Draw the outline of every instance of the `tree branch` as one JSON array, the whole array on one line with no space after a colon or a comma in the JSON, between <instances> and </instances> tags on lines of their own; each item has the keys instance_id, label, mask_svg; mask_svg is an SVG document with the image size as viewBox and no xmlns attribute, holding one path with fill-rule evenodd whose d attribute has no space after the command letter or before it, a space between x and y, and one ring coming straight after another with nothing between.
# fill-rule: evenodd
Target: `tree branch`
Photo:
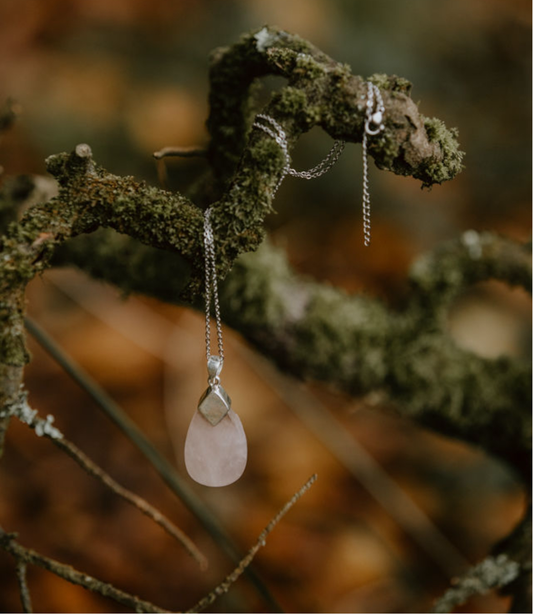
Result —
<instances>
[{"instance_id":1,"label":"tree branch","mask_svg":"<svg viewBox=\"0 0 533 614\"><path fill-rule=\"evenodd\" d=\"M362 99L364 80L350 75L348 68L335 62L311 45L292 35L267 28L244 38L232 48L215 53L211 71L211 113L208 124L212 137L209 152L215 187L205 189L205 194L219 194L220 200L214 206L212 224L217 235L217 264L219 275L224 277L239 254L255 250L264 238L263 221L271 209L273 190L282 171L283 157L279 148L265 133L258 131L246 142L250 120L249 89L255 79L266 74L278 74L290 78L290 85L273 98L268 110L284 125L292 145L298 136L315 125L320 125L334 137L356 142L361 140L364 111ZM45 204L32 208L19 224L11 224L3 237L0 252L0 384L0 406L10 401L22 383L22 368L28 361L23 328L25 286L34 276L47 268L55 251L68 239L104 227L126 234L149 246L179 253L178 266L182 283L181 300L193 301L198 296L202 281L202 213L188 199L126 178L111 175L94 164L88 145L78 145L73 153L51 156L47 161L48 170L59 182L59 195ZM426 185L452 178L461 168L461 156L454 133L446 130L439 120L426 121L407 95L410 86L405 80L381 75L373 79L382 87L386 110L383 137L369 148L379 167L420 178ZM0 454L7 425L6 418L0 425ZM230 185L227 181L238 168Z\"/></svg>"},{"instance_id":2,"label":"tree branch","mask_svg":"<svg viewBox=\"0 0 533 614\"><path fill-rule=\"evenodd\" d=\"M435 604L432 611L436 613L448 613L453 611L455 607L464 603L473 596L487 593L491 589L503 587L513 581L519 573L519 565L502 554L495 557L489 556L477 565L469 569L467 573L453 582L451 587L445 593Z\"/></svg>"},{"instance_id":3,"label":"tree branch","mask_svg":"<svg viewBox=\"0 0 533 614\"><path fill-rule=\"evenodd\" d=\"M301 279L290 270L283 253L266 242L258 252L241 257L221 288L222 311L226 322L245 336L247 340L284 370L299 378L324 380L351 395L378 390L403 414L441 433L457 437L497 455L513 465L529 483L531 415L530 362L511 358L485 359L458 347L449 336L447 328L448 309L456 297L474 283L494 278L531 290L531 256L529 247L490 233L478 234L469 230L462 238L444 244L414 263L411 274L412 291L408 302L400 312L392 311L379 301L368 297L352 296L328 286ZM62 253L63 262L71 261L101 279L108 280L129 292L147 293L167 301L176 301L177 295L172 296L172 279L159 274L157 282L147 273L157 267L158 252L141 249L135 262L127 257L132 248L108 233L99 235L94 242L88 237Z\"/></svg>"},{"instance_id":4,"label":"tree branch","mask_svg":"<svg viewBox=\"0 0 533 614\"><path fill-rule=\"evenodd\" d=\"M299 377L324 380L354 395L378 389L404 414L441 432L461 438L503 458L521 472L529 485L531 414L530 364L508 358L485 360L456 346L446 331L446 311L460 291L479 280L496 278L531 289L530 252L524 247L490 234L467 233L418 261L412 269L412 295L402 312L393 312L376 300L354 296L294 276L281 253L266 244L254 255L264 238L264 218L271 212L274 189L283 171L284 157L278 145L264 132L252 129L254 113L250 88L262 76L275 75L287 78L287 85L274 95L264 111L279 121L287 134L290 148L304 132L319 125L333 138L355 143L362 139L365 110L365 81L306 41L285 32L266 27L245 36L233 46L214 52L210 74L210 102L208 158L212 175L204 182L196 206L187 197L151 187L130 177L118 177L95 165L88 145L78 145L73 153L52 155L47 161L48 170L59 182L59 196L30 209L20 222L8 225L0 246L0 406L13 402L21 387L23 367L28 360L24 334L24 295L26 283L54 263L76 262L97 277L108 279L128 291L143 291L167 300L195 303L200 296L203 279L202 206L212 204L218 276L222 279L233 269L221 291L225 320L278 365ZM385 104L385 130L368 147L378 167L419 179L427 186L453 178L462 169L456 131L447 129L440 120L423 117L409 96L411 84L396 76L376 75L368 78L379 87ZM7 224L13 212L4 195L0 195L0 208ZM0 452L8 420L0 418ZM4 537L2 544L16 543Z\"/></svg>"},{"instance_id":5,"label":"tree branch","mask_svg":"<svg viewBox=\"0 0 533 614\"><path fill-rule=\"evenodd\" d=\"M362 77L352 75L349 66L335 61L307 41L289 33L266 26L259 31L243 36L240 42L228 48L217 49L212 55L210 75L210 114L207 124L211 137L209 157L219 184L225 186L234 173L239 163L253 119L250 90L256 80L267 75L276 75L287 78L289 85L275 95L268 110L285 128L292 141L317 124L334 138L354 142L362 141L366 87ZM411 85L407 80L395 76L375 75L370 78L380 89L386 106L384 136L372 146L371 151L378 166L402 175L410 175L429 185L453 178L461 169L462 154L458 148L455 132L447 130L439 120L429 120L420 114L409 96ZM240 171L251 167L249 160L240 165ZM269 140L262 136L261 141Z\"/></svg>"},{"instance_id":6,"label":"tree branch","mask_svg":"<svg viewBox=\"0 0 533 614\"><path fill-rule=\"evenodd\" d=\"M271 209L272 188L282 170L283 154L267 134L257 130L249 140L246 108L250 86L255 78L269 74L279 74L290 78L290 85L273 98L268 110L285 126L292 143L304 132L318 124L334 137L353 142L361 142L364 117L364 79L351 75L346 66L335 62L298 37L269 29L245 37L230 49L217 52L211 68L211 113L208 123L212 137L209 154L215 178L224 184L228 174L219 170L229 158L239 156L238 168L233 164L231 175L235 174L229 189L214 206L216 213L213 223L218 239L220 272L227 272L238 254L255 249L263 238L262 225L264 217ZM3 267L0 288L26 281L48 265L48 252L68 238L103 227L110 227L151 246L178 252L197 269L196 263L201 251L201 212L185 197L149 187L132 179L114 176L95 166L88 145L79 145L71 155L59 154L47 159L48 170L60 183L60 193L57 199L31 211L19 227L10 231L3 247L10 264ZM425 120L407 94L410 85L404 80L381 75L373 78L383 89L385 108L385 131L369 150L380 167L420 178L427 185L452 177L459 172L461 155L454 135L441 125L426 130Z\"/></svg>"},{"instance_id":7,"label":"tree branch","mask_svg":"<svg viewBox=\"0 0 533 614\"><path fill-rule=\"evenodd\" d=\"M70 582L112 599L136 612L169 612L169 611L116 588L112 585L89 575L80 572L72 567L40 554L33 550L24 547L16 541L16 534L5 532L0 526L0 546L16 560L18 564L31 564L41 567Z\"/></svg>"},{"instance_id":8,"label":"tree branch","mask_svg":"<svg viewBox=\"0 0 533 614\"><path fill-rule=\"evenodd\" d=\"M284 158L280 149L266 133L256 130L249 139L250 101L249 89L255 79L270 73L289 77L289 85L275 96L267 109L285 128L291 145L304 132L318 124L334 137L353 142L361 141L365 111L363 78L351 75L347 67L332 60L308 43L285 32L264 28L229 48L215 53L210 75L211 82L209 127L212 137L208 154L213 174L212 187L206 182L205 195L217 195L212 223L217 239L217 263L219 275L224 278L239 254L256 250L264 237L263 220L272 209L273 190L282 172ZM202 213L187 198L148 186L131 178L117 177L96 166L88 145L78 145L72 154L58 154L47 159L47 169L59 182L59 195L45 204L32 208L18 224L10 224L2 241L0 267L0 295L6 299L0 306L1 346L0 378L5 378L6 367L21 367L28 361L23 334L23 290L28 281L47 268L56 249L68 239L104 227L128 235L149 246L178 253L191 269L182 298L189 302L198 296L203 278ZM385 128L380 139L373 140L370 151L379 167L420 178L426 186L451 178L461 170L461 156L454 133L446 130L441 122L433 120L428 123L408 96L409 85L405 80L381 75L373 78L381 86L385 107Z\"/></svg>"}]
</instances>

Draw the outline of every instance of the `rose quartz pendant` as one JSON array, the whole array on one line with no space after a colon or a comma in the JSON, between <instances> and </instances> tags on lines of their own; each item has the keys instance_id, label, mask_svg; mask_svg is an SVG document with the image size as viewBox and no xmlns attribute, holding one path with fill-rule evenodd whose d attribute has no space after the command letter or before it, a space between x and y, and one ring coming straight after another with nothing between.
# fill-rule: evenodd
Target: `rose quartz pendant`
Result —
<instances>
[{"instance_id":1,"label":"rose quartz pendant","mask_svg":"<svg viewBox=\"0 0 533 614\"><path fill-rule=\"evenodd\" d=\"M236 413L231 410L231 400L221 385L219 376L222 369L223 359L219 356L209 356L207 364L209 386L200 399L197 410L192 418L188 431L185 444L185 465L190 476L197 482L205 486L218 487L229 485L237 480L243 474L247 460L247 442L242 424Z\"/></svg>"},{"instance_id":2,"label":"rose quartz pendant","mask_svg":"<svg viewBox=\"0 0 533 614\"><path fill-rule=\"evenodd\" d=\"M190 424L186 439L184 452L186 468L191 478L203 485L213 487L220 487L228 485L236 481L243 474L247 460L247 441L241 421L237 414L228 407L223 417L214 426L199 410L195 412ZM208 388L203 398L210 392Z\"/></svg>"}]
</instances>

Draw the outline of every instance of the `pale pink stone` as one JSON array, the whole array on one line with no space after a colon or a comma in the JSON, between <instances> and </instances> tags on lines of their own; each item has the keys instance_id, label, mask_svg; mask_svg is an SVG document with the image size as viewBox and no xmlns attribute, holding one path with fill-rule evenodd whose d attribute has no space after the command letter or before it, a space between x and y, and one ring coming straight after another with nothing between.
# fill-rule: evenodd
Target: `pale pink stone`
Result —
<instances>
[{"instance_id":1,"label":"pale pink stone","mask_svg":"<svg viewBox=\"0 0 533 614\"><path fill-rule=\"evenodd\" d=\"M214 427L196 410L188 430L184 451L186 468L190 476L197 482L205 486L218 487L229 485L238 479L244 471L247 460L247 441L241 421L237 414L231 408L226 416Z\"/></svg>"}]
</instances>

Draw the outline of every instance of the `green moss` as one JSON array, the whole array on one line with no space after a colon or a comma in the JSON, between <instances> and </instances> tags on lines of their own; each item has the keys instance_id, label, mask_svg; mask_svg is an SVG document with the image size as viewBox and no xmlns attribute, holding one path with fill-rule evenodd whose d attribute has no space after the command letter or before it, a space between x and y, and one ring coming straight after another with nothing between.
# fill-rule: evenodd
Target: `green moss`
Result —
<instances>
[{"instance_id":1,"label":"green moss","mask_svg":"<svg viewBox=\"0 0 533 614\"><path fill-rule=\"evenodd\" d=\"M425 165L423 170L429 179L424 180L425 185L428 186L435 183L439 184L447 180L453 179L463 168L462 161L465 153L459 149L458 136L458 130L454 128L450 129L446 128L444 122L437 118L424 118L424 125L429 141L438 145L442 153L442 158L438 161L433 161Z\"/></svg>"},{"instance_id":2,"label":"green moss","mask_svg":"<svg viewBox=\"0 0 533 614\"><path fill-rule=\"evenodd\" d=\"M234 314L239 329L262 330L267 332L278 328L287 319L286 303L280 291L284 284L290 285L292 277L283 252L273 247L267 240L254 254L244 254L238 258L231 273L221 286L221 298L225 314ZM229 317L230 323L233 318ZM240 308L245 305L244 309Z\"/></svg>"},{"instance_id":3,"label":"green moss","mask_svg":"<svg viewBox=\"0 0 533 614\"><path fill-rule=\"evenodd\" d=\"M374 155L378 168L387 169L395 168L395 173L398 170L394 167L394 163L400 154L400 147L399 143L385 132L382 133L377 141L373 139L370 144L369 151L371 152L376 151L378 155Z\"/></svg>"},{"instance_id":4,"label":"green moss","mask_svg":"<svg viewBox=\"0 0 533 614\"><path fill-rule=\"evenodd\" d=\"M115 285L126 295L133 293L143 293L172 303L181 295L190 279L191 268L186 261L177 254L153 248L142 244L132 238L109 229L101 229L90 235L83 235L69 241L56 251L53 261L53 266L77 266L93 277Z\"/></svg>"},{"instance_id":5,"label":"green moss","mask_svg":"<svg viewBox=\"0 0 533 614\"><path fill-rule=\"evenodd\" d=\"M23 321L24 299L24 286L12 287L10 293L2 292L2 302L0 302L0 363L13 367L19 367L25 365L29 360L29 356L24 343L24 325Z\"/></svg>"},{"instance_id":6,"label":"green moss","mask_svg":"<svg viewBox=\"0 0 533 614\"><path fill-rule=\"evenodd\" d=\"M325 76L326 72L324 65L316 61L311 55L303 53L299 53L296 57L295 65L293 69L293 73L295 77L302 78L306 80L313 81L317 80Z\"/></svg>"},{"instance_id":7,"label":"green moss","mask_svg":"<svg viewBox=\"0 0 533 614\"><path fill-rule=\"evenodd\" d=\"M399 92L404 94L410 96L412 86L411 82L404 78L394 75L389 75L381 73L375 73L368 78L368 80L379 88L393 92Z\"/></svg>"},{"instance_id":8,"label":"green moss","mask_svg":"<svg viewBox=\"0 0 533 614\"><path fill-rule=\"evenodd\" d=\"M306 92L299 88L288 86L283 88L280 92L273 97L273 103L279 113L292 118L300 114L305 114L307 111L308 102Z\"/></svg>"},{"instance_id":9,"label":"green moss","mask_svg":"<svg viewBox=\"0 0 533 614\"><path fill-rule=\"evenodd\" d=\"M0 348L1 364L13 367L20 367L29 363L30 359L30 355L25 346L24 337L19 335L3 334L0 338Z\"/></svg>"},{"instance_id":10,"label":"green moss","mask_svg":"<svg viewBox=\"0 0 533 614\"><path fill-rule=\"evenodd\" d=\"M382 385L388 369L386 352L383 341L390 333L390 316L378 301L361 297L349 297L343 292L335 288L324 285L314 284L308 288L309 300L306 306L305 316L295 327L294 360L305 365L305 369L310 376L325 380L341 382L351 391L366 390Z\"/></svg>"}]
</instances>

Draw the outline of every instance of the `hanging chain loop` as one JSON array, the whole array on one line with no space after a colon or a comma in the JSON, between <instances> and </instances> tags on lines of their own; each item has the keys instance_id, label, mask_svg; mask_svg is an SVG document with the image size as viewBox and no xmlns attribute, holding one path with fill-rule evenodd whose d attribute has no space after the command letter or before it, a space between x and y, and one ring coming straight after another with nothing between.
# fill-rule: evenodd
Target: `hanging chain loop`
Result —
<instances>
[{"instance_id":1,"label":"hanging chain loop","mask_svg":"<svg viewBox=\"0 0 533 614\"><path fill-rule=\"evenodd\" d=\"M371 214L369 184L368 173L368 138L376 135L384 129L383 119L384 111L384 106L381 94L377 86L367 81L366 112L362 145L363 173L362 207L363 219L363 234L365 247L370 246L371 238Z\"/></svg>"},{"instance_id":2,"label":"hanging chain loop","mask_svg":"<svg viewBox=\"0 0 533 614\"><path fill-rule=\"evenodd\" d=\"M326 173L338 160L346 144L344 140L336 140L327 156L313 168L303 171L297 171L291 167L291 160L288 148L288 142L286 133L282 126L275 120L271 116L263 114L258 114L253 126L262 130L270 136L279 145L282 150L285 160L283 171L273 191L273 196L276 194L284 178L288 175L308 180L316 178ZM256 120L262 120L268 124L262 123Z\"/></svg>"}]
</instances>

